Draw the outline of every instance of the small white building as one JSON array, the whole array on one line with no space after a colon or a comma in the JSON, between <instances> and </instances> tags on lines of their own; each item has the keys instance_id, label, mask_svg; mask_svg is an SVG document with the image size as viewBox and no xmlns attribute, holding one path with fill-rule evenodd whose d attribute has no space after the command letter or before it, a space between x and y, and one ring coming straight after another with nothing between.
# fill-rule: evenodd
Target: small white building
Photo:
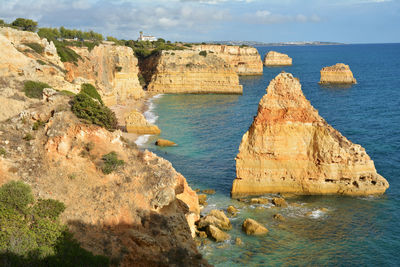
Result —
<instances>
[{"instance_id":1,"label":"small white building","mask_svg":"<svg viewBox=\"0 0 400 267\"><path fill-rule=\"evenodd\" d=\"M140 31L140 35L138 39L138 41L151 41L149 42L157 41L157 38L154 36L147 36L143 35L143 33L144 32Z\"/></svg>"}]
</instances>

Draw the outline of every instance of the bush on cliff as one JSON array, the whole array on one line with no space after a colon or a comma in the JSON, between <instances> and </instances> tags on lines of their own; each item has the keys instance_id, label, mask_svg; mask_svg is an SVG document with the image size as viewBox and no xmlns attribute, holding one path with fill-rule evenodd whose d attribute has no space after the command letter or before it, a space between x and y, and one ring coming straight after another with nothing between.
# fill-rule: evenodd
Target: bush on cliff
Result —
<instances>
[{"instance_id":1,"label":"bush on cliff","mask_svg":"<svg viewBox=\"0 0 400 267\"><path fill-rule=\"evenodd\" d=\"M30 187L26 184L20 181L12 181L0 187L0 266L72 266L76 265L85 266L108 266L108 259L102 256L95 256L91 253L81 248L77 242L67 230L66 226L62 225L57 217L65 210L64 204L56 200L48 199L41 199L35 201Z\"/></svg>"},{"instance_id":2,"label":"bush on cliff","mask_svg":"<svg viewBox=\"0 0 400 267\"><path fill-rule=\"evenodd\" d=\"M96 99L102 104L104 104L99 93L98 93L96 89L93 85L88 83L85 83L81 85L81 93L84 93L95 99Z\"/></svg>"},{"instance_id":3,"label":"bush on cliff","mask_svg":"<svg viewBox=\"0 0 400 267\"><path fill-rule=\"evenodd\" d=\"M204 50L203 50L199 52L199 55L202 56L206 57L207 56L207 52Z\"/></svg>"},{"instance_id":4,"label":"bush on cliff","mask_svg":"<svg viewBox=\"0 0 400 267\"><path fill-rule=\"evenodd\" d=\"M18 18L14 20L11 25L19 28L25 31L32 31L32 32L36 31L38 23L37 22L30 19Z\"/></svg>"},{"instance_id":5,"label":"bush on cliff","mask_svg":"<svg viewBox=\"0 0 400 267\"><path fill-rule=\"evenodd\" d=\"M118 157L117 153L113 151L114 152L111 152L102 156L103 163L102 170L104 174L109 174L116 170L119 166L122 166L126 163L122 160L119 160Z\"/></svg>"},{"instance_id":6,"label":"bush on cliff","mask_svg":"<svg viewBox=\"0 0 400 267\"><path fill-rule=\"evenodd\" d=\"M80 55L78 55L75 51L68 47L62 42L55 41L54 43L56 47L58 55L59 55L61 61L64 62L70 62L74 63L78 62L79 59L82 59Z\"/></svg>"},{"instance_id":7,"label":"bush on cliff","mask_svg":"<svg viewBox=\"0 0 400 267\"><path fill-rule=\"evenodd\" d=\"M41 82L30 81L26 81L24 84L24 92L27 97L32 98L36 98L41 99L42 97L43 89L46 88L51 88L51 86L45 83Z\"/></svg>"},{"instance_id":8,"label":"bush on cliff","mask_svg":"<svg viewBox=\"0 0 400 267\"><path fill-rule=\"evenodd\" d=\"M109 130L113 130L117 128L117 120L115 114L106 106L85 93L81 92L74 97L72 104L72 110L75 115L80 118L89 123L95 124L105 128Z\"/></svg>"},{"instance_id":9,"label":"bush on cliff","mask_svg":"<svg viewBox=\"0 0 400 267\"><path fill-rule=\"evenodd\" d=\"M29 47L36 52L36 53L41 54L44 52L44 47L38 43L25 43L23 44Z\"/></svg>"}]
</instances>

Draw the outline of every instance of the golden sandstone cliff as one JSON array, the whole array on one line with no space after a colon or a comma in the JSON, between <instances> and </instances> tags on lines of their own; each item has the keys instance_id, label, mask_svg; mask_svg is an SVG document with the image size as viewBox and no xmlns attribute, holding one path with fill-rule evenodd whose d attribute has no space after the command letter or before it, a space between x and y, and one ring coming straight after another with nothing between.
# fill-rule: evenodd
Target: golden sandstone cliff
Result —
<instances>
[{"instance_id":1,"label":"golden sandstone cliff","mask_svg":"<svg viewBox=\"0 0 400 267\"><path fill-rule=\"evenodd\" d=\"M320 84L353 84L357 83L355 77L354 79L353 74L348 65L346 65L342 63L337 63L336 65L325 67L321 69L320 73L321 75Z\"/></svg>"},{"instance_id":2,"label":"golden sandstone cliff","mask_svg":"<svg viewBox=\"0 0 400 267\"><path fill-rule=\"evenodd\" d=\"M389 186L388 182L377 173L373 162L361 146L354 144L327 123L312 106L303 94L299 80L288 73L281 73L271 81L264 96L259 103L258 113L248 131L244 134L236 160L236 166L237 178L233 181L232 197L237 197L245 195L257 195L265 193L327 194L359 195L382 194Z\"/></svg>"},{"instance_id":3,"label":"golden sandstone cliff","mask_svg":"<svg viewBox=\"0 0 400 267\"><path fill-rule=\"evenodd\" d=\"M119 103L123 103L129 98L139 99L144 93L138 79L139 70L137 57L136 59L131 48L122 46L108 45L101 45L94 47L91 52L85 47L71 47L81 58L76 65L73 63L64 63L67 72L66 79L71 82L78 78L84 78L87 82L95 84L99 89L105 104L109 106Z\"/></svg>"},{"instance_id":4,"label":"golden sandstone cliff","mask_svg":"<svg viewBox=\"0 0 400 267\"><path fill-rule=\"evenodd\" d=\"M292 64L292 58L291 58L286 54L281 53L273 51L269 51L265 56L263 62L265 66L291 66Z\"/></svg>"},{"instance_id":5,"label":"golden sandstone cliff","mask_svg":"<svg viewBox=\"0 0 400 267\"><path fill-rule=\"evenodd\" d=\"M194 50L201 51L212 52L229 64L230 64L239 75L262 75L263 71L263 65L259 54L256 48L252 47L248 47L221 45L216 45L207 44L203 45L192 46Z\"/></svg>"},{"instance_id":6,"label":"golden sandstone cliff","mask_svg":"<svg viewBox=\"0 0 400 267\"><path fill-rule=\"evenodd\" d=\"M148 92L165 93L210 93L233 94L242 94L242 85L239 84L239 77L232 67L223 60L211 53L207 53L205 56L200 55L198 51L188 50L176 50L174 51L163 51L158 55L153 57L146 62L149 68L153 67L151 79L148 88Z\"/></svg>"}]
</instances>

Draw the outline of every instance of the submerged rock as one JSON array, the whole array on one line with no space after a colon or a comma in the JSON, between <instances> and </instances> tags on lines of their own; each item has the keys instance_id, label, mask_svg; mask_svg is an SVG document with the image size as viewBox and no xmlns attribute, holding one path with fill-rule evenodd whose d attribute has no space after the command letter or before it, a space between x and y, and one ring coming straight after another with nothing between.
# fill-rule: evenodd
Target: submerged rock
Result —
<instances>
[{"instance_id":1,"label":"submerged rock","mask_svg":"<svg viewBox=\"0 0 400 267\"><path fill-rule=\"evenodd\" d=\"M327 123L312 106L303 94L299 80L288 73L281 73L271 81L267 89L267 94L263 96L259 104L258 113L249 129L243 136L236 159L236 169L237 177L233 183L231 194L234 198L249 195L259 195L267 193L326 194L361 195L382 194L389 186L387 181L377 173L373 162L361 146L354 144Z\"/></svg>"},{"instance_id":2,"label":"submerged rock","mask_svg":"<svg viewBox=\"0 0 400 267\"><path fill-rule=\"evenodd\" d=\"M243 244L242 240L238 237L236 238L235 239L235 244L239 246L242 245L243 245Z\"/></svg>"},{"instance_id":3,"label":"submerged rock","mask_svg":"<svg viewBox=\"0 0 400 267\"><path fill-rule=\"evenodd\" d=\"M265 56L264 58L264 62L263 62L265 66L291 66L292 64L292 58L291 58L286 54L281 53L273 51L269 51Z\"/></svg>"},{"instance_id":4,"label":"submerged rock","mask_svg":"<svg viewBox=\"0 0 400 267\"><path fill-rule=\"evenodd\" d=\"M251 200L250 198L250 203L253 204L267 204L269 203L269 199L263 198L252 198Z\"/></svg>"},{"instance_id":5,"label":"submerged rock","mask_svg":"<svg viewBox=\"0 0 400 267\"><path fill-rule=\"evenodd\" d=\"M199 194L198 197L199 204L204 206L207 205L206 199L207 201L207 195L203 194Z\"/></svg>"},{"instance_id":6,"label":"submerged rock","mask_svg":"<svg viewBox=\"0 0 400 267\"><path fill-rule=\"evenodd\" d=\"M320 73L321 75L320 84L353 84L357 83L349 66L342 63L337 63L336 65L325 67L321 69Z\"/></svg>"},{"instance_id":7,"label":"submerged rock","mask_svg":"<svg viewBox=\"0 0 400 267\"><path fill-rule=\"evenodd\" d=\"M177 144L171 141L164 139L158 139L155 143L155 145L163 147L176 146Z\"/></svg>"},{"instance_id":8,"label":"submerged rock","mask_svg":"<svg viewBox=\"0 0 400 267\"><path fill-rule=\"evenodd\" d=\"M285 221L286 220L284 216L280 214L275 214L274 213L273 218L280 221Z\"/></svg>"},{"instance_id":9,"label":"submerged rock","mask_svg":"<svg viewBox=\"0 0 400 267\"><path fill-rule=\"evenodd\" d=\"M237 214L238 210L238 209L233 206L229 206L227 209L227 213L234 216Z\"/></svg>"},{"instance_id":10,"label":"submerged rock","mask_svg":"<svg viewBox=\"0 0 400 267\"><path fill-rule=\"evenodd\" d=\"M288 206L285 200L286 199L280 198L274 198L273 197L272 202L276 207L286 207Z\"/></svg>"},{"instance_id":11,"label":"submerged rock","mask_svg":"<svg viewBox=\"0 0 400 267\"><path fill-rule=\"evenodd\" d=\"M206 189L202 190L202 194L203 193L210 195L214 194L217 192L213 189Z\"/></svg>"},{"instance_id":12,"label":"submerged rock","mask_svg":"<svg viewBox=\"0 0 400 267\"><path fill-rule=\"evenodd\" d=\"M269 230L256 221L252 219L249 218L245 220L242 225L242 230L248 235L260 235L267 234Z\"/></svg>"},{"instance_id":13,"label":"submerged rock","mask_svg":"<svg viewBox=\"0 0 400 267\"><path fill-rule=\"evenodd\" d=\"M217 242L221 242L226 240L230 238L229 234L228 234L221 230L217 227L213 225L209 225L207 228L207 233L209 237L213 239Z\"/></svg>"}]
</instances>

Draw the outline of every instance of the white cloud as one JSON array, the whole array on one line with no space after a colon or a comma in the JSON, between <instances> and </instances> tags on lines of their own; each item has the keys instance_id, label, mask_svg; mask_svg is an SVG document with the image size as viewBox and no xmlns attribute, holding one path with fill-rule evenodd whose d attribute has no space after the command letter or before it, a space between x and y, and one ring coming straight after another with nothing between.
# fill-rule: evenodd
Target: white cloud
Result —
<instances>
[{"instance_id":1,"label":"white cloud","mask_svg":"<svg viewBox=\"0 0 400 267\"><path fill-rule=\"evenodd\" d=\"M313 22L319 22L320 18L316 15L307 16L303 14L291 15L286 15L273 13L267 10L259 10L254 13L248 13L244 15L244 18L246 22L256 24L275 24L279 23L298 22L302 23Z\"/></svg>"}]
</instances>

